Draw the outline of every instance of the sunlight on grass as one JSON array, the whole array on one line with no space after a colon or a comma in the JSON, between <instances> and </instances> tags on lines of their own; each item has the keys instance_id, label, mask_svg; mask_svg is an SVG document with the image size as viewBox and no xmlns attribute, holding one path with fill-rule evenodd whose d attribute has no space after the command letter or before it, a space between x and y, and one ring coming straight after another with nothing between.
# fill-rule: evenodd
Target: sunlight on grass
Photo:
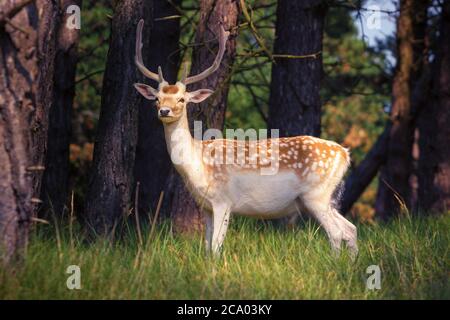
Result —
<instances>
[{"instance_id":1,"label":"sunlight on grass","mask_svg":"<svg viewBox=\"0 0 450 320\"><path fill-rule=\"evenodd\" d=\"M322 231L313 223L309 222L292 230L280 229L251 220L236 218L232 224L224 245L224 252L220 258L214 259L205 254L201 237L177 237L170 234L168 225L160 227L150 240L146 229L143 248L139 248L136 235L130 231L125 239L112 244L105 241L88 244L76 232L71 246L69 229L60 231L61 243L59 250L53 233L45 226L41 226L34 231L24 265L13 270L0 269L0 299L311 299L412 299L450 298L449 279L449 242L450 216L436 218L420 219L406 217L385 225L358 225L360 254L355 262L351 260L345 249L338 259L331 255L328 243ZM366 290L366 268L370 265L379 265L382 271L381 290ZM69 290L66 286L66 268L70 265L78 265L81 269L81 290Z\"/></svg>"}]
</instances>

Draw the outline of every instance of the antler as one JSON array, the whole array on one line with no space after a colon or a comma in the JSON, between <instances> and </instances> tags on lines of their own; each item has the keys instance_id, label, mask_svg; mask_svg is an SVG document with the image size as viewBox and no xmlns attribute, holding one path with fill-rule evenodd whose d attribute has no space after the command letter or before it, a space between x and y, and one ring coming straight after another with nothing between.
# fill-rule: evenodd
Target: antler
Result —
<instances>
[{"instance_id":1,"label":"antler","mask_svg":"<svg viewBox=\"0 0 450 320\"><path fill-rule=\"evenodd\" d=\"M146 68L143 62L142 55L142 33L144 24L144 20L142 19L141 19L138 24L136 34L136 49L135 62L139 70L147 77L154 80L159 82L163 82L164 80L162 72L161 67L158 67L158 74L152 72Z\"/></svg>"},{"instance_id":2,"label":"antler","mask_svg":"<svg viewBox=\"0 0 450 320\"><path fill-rule=\"evenodd\" d=\"M225 48L226 42L230 33L225 31L222 25L220 26L219 45L219 50L213 63L210 67L199 74L191 77L187 77L187 69L185 66L185 70L181 80L180 81L186 85L194 83L204 79L216 71L219 67L225 51L226 47Z\"/></svg>"}]
</instances>

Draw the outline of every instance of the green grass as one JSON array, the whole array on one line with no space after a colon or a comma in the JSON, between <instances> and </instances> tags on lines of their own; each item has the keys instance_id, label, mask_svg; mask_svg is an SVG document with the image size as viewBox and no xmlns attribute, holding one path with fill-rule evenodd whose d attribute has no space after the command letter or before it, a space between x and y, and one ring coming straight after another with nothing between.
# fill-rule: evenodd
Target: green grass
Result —
<instances>
[{"instance_id":1,"label":"green grass","mask_svg":"<svg viewBox=\"0 0 450 320\"><path fill-rule=\"evenodd\" d=\"M204 252L203 240L199 237L185 238L171 235L168 226L158 228L151 238L145 237L145 243L140 250L134 233L130 232L124 240L111 244L104 241L88 244L75 233L72 244L69 229L60 230L59 241L49 231L49 227L39 227L33 233L24 264L11 269L0 269L0 299L342 299L450 299L449 272L449 256L450 216L435 218L404 218L382 225L358 225L360 253L356 261L352 261L345 250L338 258L332 256L323 231L314 224L309 222L292 230L280 229L245 219L235 219L227 236L223 255L217 259L208 258ZM366 268L370 265L379 265L381 269L381 290L366 290ZM66 267L73 264L81 267L81 290L69 290L66 286Z\"/></svg>"}]
</instances>

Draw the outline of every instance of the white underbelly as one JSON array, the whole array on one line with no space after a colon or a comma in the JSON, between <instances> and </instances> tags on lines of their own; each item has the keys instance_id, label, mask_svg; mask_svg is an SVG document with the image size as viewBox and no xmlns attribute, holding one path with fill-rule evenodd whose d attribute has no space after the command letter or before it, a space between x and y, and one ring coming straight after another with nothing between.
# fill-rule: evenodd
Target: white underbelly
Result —
<instances>
[{"instance_id":1,"label":"white underbelly","mask_svg":"<svg viewBox=\"0 0 450 320\"><path fill-rule=\"evenodd\" d=\"M232 174L224 191L231 201L232 205L231 211L236 214L261 218L274 218L284 216L296 211L295 199L302 193L302 186L297 176L292 172L280 172L275 175L262 175L258 173L241 173L234 175Z\"/></svg>"}]
</instances>

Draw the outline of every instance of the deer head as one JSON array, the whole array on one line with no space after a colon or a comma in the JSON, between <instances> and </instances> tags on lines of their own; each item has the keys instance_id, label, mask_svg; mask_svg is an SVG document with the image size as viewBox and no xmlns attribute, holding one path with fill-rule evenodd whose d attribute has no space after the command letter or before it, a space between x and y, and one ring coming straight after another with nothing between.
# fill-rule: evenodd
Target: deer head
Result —
<instances>
[{"instance_id":1,"label":"deer head","mask_svg":"<svg viewBox=\"0 0 450 320\"><path fill-rule=\"evenodd\" d=\"M135 62L139 70L147 77L158 82L158 88L156 89L150 86L140 83L133 84L139 93L149 100L156 100L156 106L158 110L158 116L161 121L165 123L170 123L178 120L186 113L186 106L189 102L194 103L200 103L209 97L214 92L209 89L201 89L191 92L186 91L186 85L203 80L216 71L219 67L225 51L225 45L229 35L223 28L223 26L220 26L219 42L219 49L213 64L208 68L199 74L188 77L186 63L185 65L182 78L174 84L170 84L164 79L161 67L158 67L158 74L152 72L145 67L142 58L142 33L144 22L141 18L138 24L136 38L136 51Z\"/></svg>"}]
</instances>

